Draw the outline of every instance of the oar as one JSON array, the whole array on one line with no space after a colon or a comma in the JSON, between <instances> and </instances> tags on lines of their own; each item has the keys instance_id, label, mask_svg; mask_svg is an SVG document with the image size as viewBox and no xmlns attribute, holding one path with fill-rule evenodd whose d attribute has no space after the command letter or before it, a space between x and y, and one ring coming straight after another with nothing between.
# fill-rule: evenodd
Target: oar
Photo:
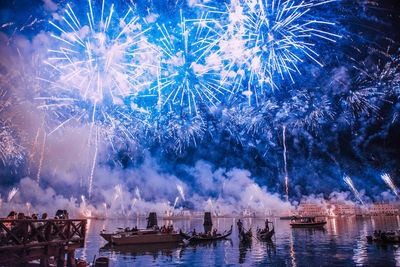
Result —
<instances>
[{"instance_id":1,"label":"oar","mask_svg":"<svg viewBox=\"0 0 400 267\"><path fill-rule=\"evenodd\" d=\"M189 241L195 236L192 235L191 237L187 239L185 238L183 238L183 241L185 245L187 245L191 242Z\"/></svg>"}]
</instances>

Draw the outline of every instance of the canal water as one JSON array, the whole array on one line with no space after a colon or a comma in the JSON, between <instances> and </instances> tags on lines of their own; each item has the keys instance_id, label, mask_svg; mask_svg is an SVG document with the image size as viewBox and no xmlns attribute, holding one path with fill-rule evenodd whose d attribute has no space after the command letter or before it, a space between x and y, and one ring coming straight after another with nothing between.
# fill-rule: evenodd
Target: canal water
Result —
<instances>
[{"instance_id":1,"label":"canal water","mask_svg":"<svg viewBox=\"0 0 400 267\"><path fill-rule=\"evenodd\" d=\"M399 230L400 216L388 216L384 217L354 217L330 218L324 230L310 229L291 229L288 220L273 219L276 232L271 243L260 242L255 239L246 247L239 244L236 223L238 219L230 218L223 218L213 219L214 226L220 232L227 230L233 225L233 232L229 239L208 243L186 246L182 244L178 245L168 244L163 245L115 247L109 245L98 235L102 229L115 230L119 227L132 227L136 225L144 229L146 225L145 217L132 220L89 220L85 248L77 250L76 256L92 263L94 257L105 256L109 257L111 266L262 266L400 266L400 247L396 245L380 246L367 243L366 236L371 234L374 229L381 230ZM202 218L189 220L159 220L158 225L173 224L175 229L181 229L186 232L195 228L197 232L203 231ZM264 226L264 220L251 218L242 219L245 229L252 228L254 234L256 228Z\"/></svg>"}]
</instances>

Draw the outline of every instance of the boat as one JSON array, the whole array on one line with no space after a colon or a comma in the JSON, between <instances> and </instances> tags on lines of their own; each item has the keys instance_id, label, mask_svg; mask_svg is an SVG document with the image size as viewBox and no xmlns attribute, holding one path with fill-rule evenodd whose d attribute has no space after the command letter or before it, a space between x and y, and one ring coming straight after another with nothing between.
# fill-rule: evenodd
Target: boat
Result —
<instances>
[{"instance_id":1,"label":"boat","mask_svg":"<svg viewBox=\"0 0 400 267\"><path fill-rule=\"evenodd\" d=\"M274 227L272 230L265 232L263 232L260 228L257 232L257 238L261 241L267 241L271 240L271 239L274 234Z\"/></svg>"},{"instance_id":2,"label":"boat","mask_svg":"<svg viewBox=\"0 0 400 267\"><path fill-rule=\"evenodd\" d=\"M95 262L94 266L97 267L108 267L109 265L109 258L107 257L100 257L96 259Z\"/></svg>"},{"instance_id":3,"label":"boat","mask_svg":"<svg viewBox=\"0 0 400 267\"><path fill-rule=\"evenodd\" d=\"M139 230L136 228L129 229L128 227L124 229L122 228L117 228L120 230L112 233L106 233L105 229L100 232L100 236L102 236L107 242L111 243L112 241L111 239L113 235L116 235L124 233L132 233L140 231L144 231L143 230Z\"/></svg>"},{"instance_id":4,"label":"boat","mask_svg":"<svg viewBox=\"0 0 400 267\"><path fill-rule=\"evenodd\" d=\"M190 242L194 242L211 241L219 240L224 239L231 235L232 231L232 225L230 229L230 230L221 234L216 233L215 235L210 235L199 233L200 234L190 235L188 234L181 231L180 230L180 235L186 240Z\"/></svg>"},{"instance_id":5,"label":"boat","mask_svg":"<svg viewBox=\"0 0 400 267\"><path fill-rule=\"evenodd\" d=\"M271 240L271 239L274 234L274 227L273 223L266 220L266 227L264 229L257 229L257 239L261 241L267 241ZM267 226L270 224L272 224L272 228L270 231L268 226L268 229Z\"/></svg>"},{"instance_id":6,"label":"boat","mask_svg":"<svg viewBox=\"0 0 400 267\"><path fill-rule=\"evenodd\" d=\"M400 234L395 232L384 232L378 231L380 232L374 231L374 234L371 236L367 236L367 241L372 242L380 243L393 244L399 244L400 242Z\"/></svg>"},{"instance_id":7,"label":"boat","mask_svg":"<svg viewBox=\"0 0 400 267\"><path fill-rule=\"evenodd\" d=\"M290 226L293 228L318 228L325 227L323 226L327 223L326 220L316 220L316 217L292 217L291 219Z\"/></svg>"},{"instance_id":8,"label":"boat","mask_svg":"<svg viewBox=\"0 0 400 267\"><path fill-rule=\"evenodd\" d=\"M252 233L251 228L247 231L244 229L243 224L239 219L237 223L238 229L238 234L240 243L247 243L251 242L252 238Z\"/></svg>"},{"instance_id":9,"label":"boat","mask_svg":"<svg viewBox=\"0 0 400 267\"><path fill-rule=\"evenodd\" d=\"M168 232L164 232L157 230L150 229L146 230L142 230L135 232L125 232L117 234L111 236L111 243L112 243L118 246L123 245L148 244L157 243L176 243L184 241L181 235L175 231Z\"/></svg>"},{"instance_id":10,"label":"boat","mask_svg":"<svg viewBox=\"0 0 400 267\"><path fill-rule=\"evenodd\" d=\"M159 228L157 224L157 214L154 212L150 212L147 221L147 229L137 229L137 227L130 229L128 227L124 229L120 228L119 227L119 231L112 233L106 233L104 230L99 233L106 241L115 245L128 245L145 244L164 243L179 242L184 241L180 234L175 231L171 225L167 227L163 226L164 227Z\"/></svg>"},{"instance_id":11,"label":"boat","mask_svg":"<svg viewBox=\"0 0 400 267\"><path fill-rule=\"evenodd\" d=\"M241 231L239 231L239 241L242 243L250 243L252 240L252 232L250 228L248 231L245 231L244 229Z\"/></svg>"}]
</instances>

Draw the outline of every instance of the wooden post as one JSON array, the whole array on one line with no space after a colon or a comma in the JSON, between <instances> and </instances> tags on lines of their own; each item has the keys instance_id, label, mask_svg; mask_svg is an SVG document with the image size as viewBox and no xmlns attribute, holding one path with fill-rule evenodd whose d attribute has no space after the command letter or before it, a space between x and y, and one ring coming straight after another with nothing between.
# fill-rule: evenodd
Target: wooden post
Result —
<instances>
[{"instance_id":1,"label":"wooden post","mask_svg":"<svg viewBox=\"0 0 400 267\"><path fill-rule=\"evenodd\" d=\"M156 212L150 212L149 214L147 226L147 229L154 227L152 226L157 226L158 224L157 220L157 216Z\"/></svg>"},{"instance_id":2,"label":"wooden post","mask_svg":"<svg viewBox=\"0 0 400 267\"><path fill-rule=\"evenodd\" d=\"M57 267L64 267L65 265L65 252L63 248L60 248L59 254L57 260Z\"/></svg>"},{"instance_id":3,"label":"wooden post","mask_svg":"<svg viewBox=\"0 0 400 267\"><path fill-rule=\"evenodd\" d=\"M69 251L67 255L67 267L74 267L76 266L75 257L75 250L71 250L73 251Z\"/></svg>"},{"instance_id":4,"label":"wooden post","mask_svg":"<svg viewBox=\"0 0 400 267\"><path fill-rule=\"evenodd\" d=\"M47 255L43 256L40 258L40 267L48 267L49 265L49 259Z\"/></svg>"},{"instance_id":5,"label":"wooden post","mask_svg":"<svg viewBox=\"0 0 400 267\"><path fill-rule=\"evenodd\" d=\"M204 231L205 233L210 232L211 232L213 223L212 222L211 212L205 212L204 215L204 223L203 221Z\"/></svg>"}]
</instances>

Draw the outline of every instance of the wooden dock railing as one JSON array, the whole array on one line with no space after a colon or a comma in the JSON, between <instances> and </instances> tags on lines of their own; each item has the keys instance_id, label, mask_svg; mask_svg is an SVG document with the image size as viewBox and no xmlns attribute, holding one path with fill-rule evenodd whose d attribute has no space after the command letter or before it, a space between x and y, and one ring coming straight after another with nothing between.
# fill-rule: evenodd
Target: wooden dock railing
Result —
<instances>
[{"instance_id":1,"label":"wooden dock railing","mask_svg":"<svg viewBox=\"0 0 400 267\"><path fill-rule=\"evenodd\" d=\"M56 219L36 220L28 219L16 220L0 219L0 266L10 264L21 263L39 259L42 266L48 266L49 257L55 257L58 263L57 266L64 266L65 254L68 254L67 265L74 267L75 249L84 247L86 231L86 225L87 221L84 219Z\"/></svg>"}]
</instances>

